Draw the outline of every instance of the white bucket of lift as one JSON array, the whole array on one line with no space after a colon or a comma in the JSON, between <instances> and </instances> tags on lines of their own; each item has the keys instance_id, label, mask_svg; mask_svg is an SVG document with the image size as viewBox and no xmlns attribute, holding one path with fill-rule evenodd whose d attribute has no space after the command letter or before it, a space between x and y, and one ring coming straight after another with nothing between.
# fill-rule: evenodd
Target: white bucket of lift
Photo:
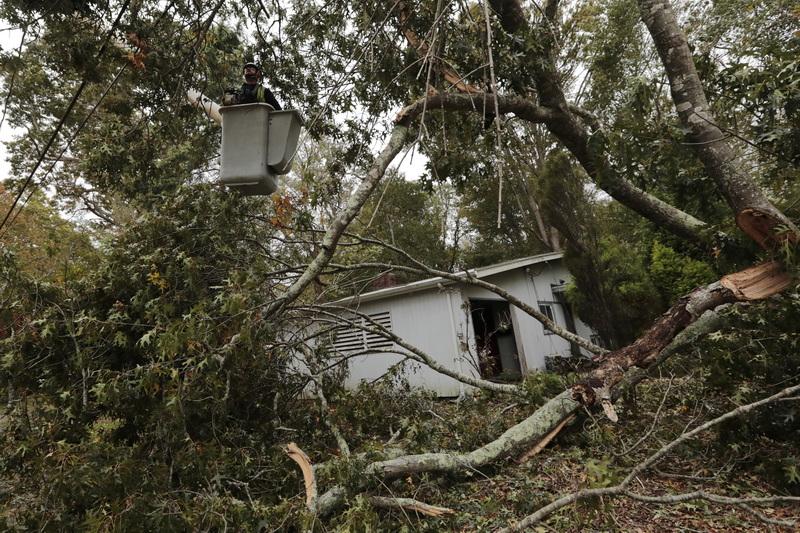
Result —
<instances>
[{"instance_id":1,"label":"white bucket of lift","mask_svg":"<svg viewBox=\"0 0 800 533\"><path fill-rule=\"evenodd\" d=\"M302 123L299 112L295 110L275 111L270 105L261 103L220 107L219 111L222 116L222 142L220 168L220 182L227 186L234 188L246 195L269 195L277 189L276 175L288 173L291 169Z\"/></svg>"},{"instance_id":2,"label":"white bucket of lift","mask_svg":"<svg viewBox=\"0 0 800 533\"><path fill-rule=\"evenodd\" d=\"M298 143L302 121L300 114L297 110L270 111L269 120L269 138L268 165L278 174L286 174L291 170Z\"/></svg>"}]
</instances>

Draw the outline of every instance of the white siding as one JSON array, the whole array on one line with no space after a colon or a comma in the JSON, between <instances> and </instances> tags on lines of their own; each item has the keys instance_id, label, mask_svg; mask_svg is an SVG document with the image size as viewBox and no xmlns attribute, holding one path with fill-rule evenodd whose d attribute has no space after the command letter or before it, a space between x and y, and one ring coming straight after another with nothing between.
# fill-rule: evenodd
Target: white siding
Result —
<instances>
[{"instance_id":1,"label":"white siding","mask_svg":"<svg viewBox=\"0 0 800 533\"><path fill-rule=\"evenodd\" d=\"M475 336L468 305L469 300L503 300L492 292L469 285L455 284L435 279L367 294L350 302L349 307L365 314L390 317L392 331L398 336L435 359L439 364L467 374L477 375L475 356ZM485 268L481 278L502 288L538 310L540 304L551 305L555 321L561 327L567 326L564 307L557 300L552 288L566 285L569 281L569 275L558 254L546 254L519 266L524 260ZM556 335L547 333L538 321L512 305L509 308L522 372L528 372L545 368L545 357L570 355L570 343ZM349 365L350 375L346 382L347 386L356 386L361 380L372 381L378 379L405 358L397 354L373 353L351 358ZM411 385L431 389L443 396L455 396L465 388L455 380L409 359L405 364L405 376ZM580 336L587 338L591 335L590 329L574 316L575 328ZM372 345L365 336L361 339L354 333L350 342Z\"/></svg>"},{"instance_id":2,"label":"white siding","mask_svg":"<svg viewBox=\"0 0 800 533\"><path fill-rule=\"evenodd\" d=\"M444 365L457 369L461 363L458 359L456 339L451 327L450 300L457 307L460 302L459 297L449 298L448 293L435 290L429 290L404 295L384 300L363 303L358 307L358 311L370 315L387 311L391 313L392 331L406 341L429 355ZM350 375L345 384L353 387L363 380L372 381L381 377L394 365L404 360L400 354L375 353L352 358L350 364ZM458 395L460 390L459 382L418 363L408 360L405 365L407 379L411 385L431 389L444 396Z\"/></svg>"}]
</instances>

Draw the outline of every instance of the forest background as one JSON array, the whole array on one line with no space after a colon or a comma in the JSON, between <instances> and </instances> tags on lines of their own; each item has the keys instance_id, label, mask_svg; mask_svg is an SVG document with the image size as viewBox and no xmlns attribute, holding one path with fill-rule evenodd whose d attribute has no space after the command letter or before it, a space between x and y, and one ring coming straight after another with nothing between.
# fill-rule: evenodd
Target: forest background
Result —
<instances>
[{"instance_id":1,"label":"forest background","mask_svg":"<svg viewBox=\"0 0 800 533\"><path fill-rule=\"evenodd\" d=\"M797 257L800 8L791 2L617 0L529 1L296 1L3 0L0 18L23 33L20 47L1 50L4 118L19 134L6 144L12 172L3 180L0 234L0 356L7 405L0 430L0 499L5 529L51 531L329 531L660 530L671 528L750 531L797 527L800 489ZM340 387L345 359L331 350L325 335L356 323L332 312L329 301L365 290L549 251L563 251L573 277L568 296L575 312L597 332L596 342L571 337L535 309L522 309L599 359L567 358L562 368L503 383L457 374L474 388L470 397L454 403L406 386L402 364L383 380L351 392ZM273 197L244 197L215 185L221 129L185 100L190 88L215 98L239 80L241 64L257 60L283 107L301 109L306 127L293 170ZM433 358L363 319L359 327L394 341L393 350L423 364ZM408 150L425 155L425 171L406 179L395 167ZM310 322L325 328L304 336Z\"/></svg>"}]
</instances>

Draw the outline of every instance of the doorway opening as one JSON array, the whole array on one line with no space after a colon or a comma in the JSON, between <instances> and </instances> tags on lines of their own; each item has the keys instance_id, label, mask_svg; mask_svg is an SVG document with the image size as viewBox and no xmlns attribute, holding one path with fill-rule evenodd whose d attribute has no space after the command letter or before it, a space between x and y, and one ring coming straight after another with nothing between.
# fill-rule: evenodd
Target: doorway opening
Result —
<instances>
[{"instance_id":1,"label":"doorway opening","mask_svg":"<svg viewBox=\"0 0 800 533\"><path fill-rule=\"evenodd\" d=\"M506 301L482 300L476 300L471 299L469 303L478 356L478 368L482 378L507 381L515 381L521 379L522 369L509 306Z\"/></svg>"}]
</instances>

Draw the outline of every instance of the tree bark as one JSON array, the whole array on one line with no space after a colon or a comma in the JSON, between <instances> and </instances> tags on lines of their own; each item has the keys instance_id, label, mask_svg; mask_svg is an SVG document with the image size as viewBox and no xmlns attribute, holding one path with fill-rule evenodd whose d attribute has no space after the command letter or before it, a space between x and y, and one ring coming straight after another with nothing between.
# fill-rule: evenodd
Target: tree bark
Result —
<instances>
[{"instance_id":1,"label":"tree bark","mask_svg":"<svg viewBox=\"0 0 800 533\"><path fill-rule=\"evenodd\" d=\"M572 387L573 397L583 405L593 405L599 400L610 399L610 391L622 378L626 371L632 367L647 368L664 348L670 344L680 332L698 319L703 313L725 304L738 301L737 295L718 281L709 285L697 288L688 295L680 298L676 304L659 318L643 337L630 346L608 353L602 359L600 366Z\"/></svg>"},{"instance_id":2,"label":"tree bark","mask_svg":"<svg viewBox=\"0 0 800 533\"><path fill-rule=\"evenodd\" d=\"M512 34L520 29L527 26L527 21L523 10L518 0L489 0L489 4L494 12L496 13L500 22L501 26L507 33Z\"/></svg>"},{"instance_id":3,"label":"tree bark","mask_svg":"<svg viewBox=\"0 0 800 533\"><path fill-rule=\"evenodd\" d=\"M675 106L682 125L688 129L687 140L733 210L739 227L765 249L774 251L785 237L796 241L797 229L791 221L768 200L759 186L741 168L736 154L717 125L707 100L688 44L668 0L639 0L641 16L650 33L668 77ZM778 230L777 225L783 225L786 230Z\"/></svg>"},{"instance_id":4,"label":"tree bark","mask_svg":"<svg viewBox=\"0 0 800 533\"><path fill-rule=\"evenodd\" d=\"M349 225L359 213L364 204L380 181L388 167L405 145L408 129L407 125L397 124L393 130L385 148L376 158L372 166L357 189L350 197L344 207L337 215L328 228L322 240L319 252L300 277L286 291L283 295L264 308L264 318L268 318L282 311L302 294L305 290L322 272L334 255L338 241Z\"/></svg>"}]
</instances>

